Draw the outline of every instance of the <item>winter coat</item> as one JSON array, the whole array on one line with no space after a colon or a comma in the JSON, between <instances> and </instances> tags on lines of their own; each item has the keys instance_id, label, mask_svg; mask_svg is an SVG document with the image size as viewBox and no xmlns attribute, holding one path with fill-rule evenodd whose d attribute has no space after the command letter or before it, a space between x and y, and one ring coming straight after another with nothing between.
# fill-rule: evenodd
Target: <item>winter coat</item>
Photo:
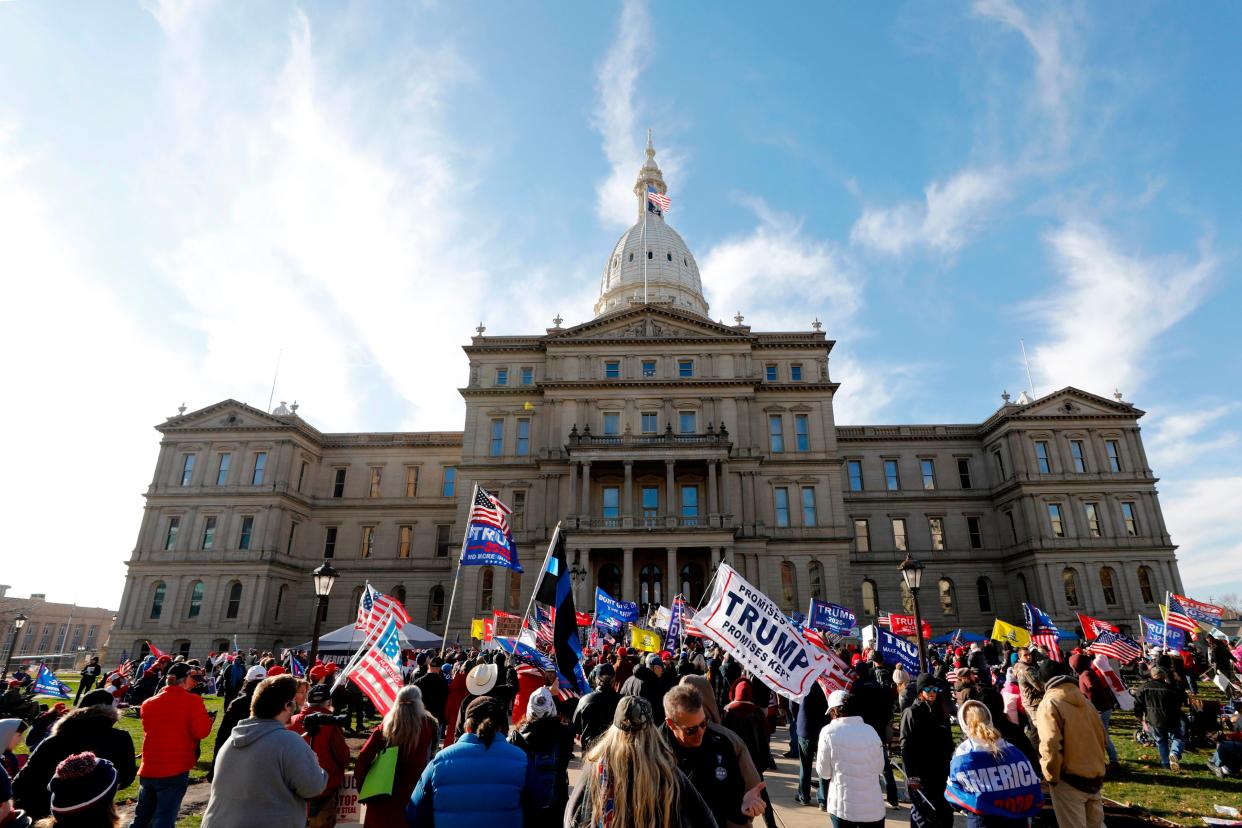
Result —
<instances>
[{"instance_id":1,"label":"winter coat","mask_svg":"<svg viewBox=\"0 0 1242 828\"><path fill-rule=\"evenodd\" d=\"M301 723L304 729L303 738L315 753L320 766L328 776L325 792L333 791L340 786L351 759L351 751L345 739L341 725L330 711L312 712L307 711Z\"/></svg>"},{"instance_id":2,"label":"winter coat","mask_svg":"<svg viewBox=\"0 0 1242 828\"><path fill-rule=\"evenodd\" d=\"M907 708L902 717L900 727L900 747L904 769L907 777L918 777L934 786L947 778L951 757L956 747L954 743L948 719L933 709L927 701L920 699Z\"/></svg>"},{"instance_id":3,"label":"winter coat","mask_svg":"<svg viewBox=\"0 0 1242 828\"><path fill-rule=\"evenodd\" d=\"M892 690L872 678L856 680L851 691L851 695L862 719L875 730L882 743L886 743L891 736L894 701Z\"/></svg>"},{"instance_id":4,"label":"winter coat","mask_svg":"<svg viewBox=\"0 0 1242 828\"><path fill-rule=\"evenodd\" d=\"M737 685L734 689L735 701L730 702L726 707L722 725L738 737L744 744L750 757L757 768L766 768L770 759L769 738L767 727L766 711L760 709L746 697L748 688L744 685Z\"/></svg>"},{"instance_id":5,"label":"winter coat","mask_svg":"<svg viewBox=\"0 0 1242 828\"><path fill-rule=\"evenodd\" d=\"M92 706L74 709L56 722L50 735L40 742L12 783L17 807L24 809L35 820L50 815L50 796L47 786L54 774L58 763L73 754L89 751L113 763L118 773L117 790L123 789L132 783L137 772L133 740L128 732L114 726L118 720L118 711L110 706Z\"/></svg>"},{"instance_id":6,"label":"winter coat","mask_svg":"<svg viewBox=\"0 0 1242 828\"><path fill-rule=\"evenodd\" d=\"M426 718L418 738L412 745L405 746L399 751L392 790L392 794L368 799L364 825L368 828L382 828L404 825L406 807L415 788L430 760L438 732L438 726L434 720ZM382 751L389 746L380 726L373 731L358 756L355 766L355 778L361 787L371 767Z\"/></svg>"},{"instance_id":7,"label":"winter coat","mask_svg":"<svg viewBox=\"0 0 1242 828\"><path fill-rule=\"evenodd\" d=\"M678 767L686 775L707 804L718 826L746 826L750 821L740 811L745 792L750 788L743 779L736 754L732 752L728 738L718 730L719 726L709 725L701 744L695 748L684 748L677 743L667 723L659 727L676 759Z\"/></svg>"},{"instance_id":8,"label":"winter coat","mask_svg":"<svg viewBox=\"0 0 1242 828\"><path fill-rule=\"evenodd\" d=\"M1098 712L1104 712L1112 710L1119 706L1115 695L1105 679L1091 663L1091 657L1085 654L1080 654L1070 658L1070 664L1078 673L1078 683L1080 691L1089 699ZM1081 664L1085 659L1086 665Z\"/></svg>"},{"instance_id":9,"label":"winter coat","mask_svg":"<svg viewBox=\"0 0 1242 828\"><path fill-rule=\"evenodd\" d=\"M211 769L208 774L208 781L213 780L220 753L228 737L237 723L249 717L253 691L259 682L256 680L247 693L244 685L241 694L230 701L221 719L216 737Z\"/></svg>"},{"instance_id":10,"label":"winter coat","mask_svg":"<svg viewBox=\"0 0 1242 828\"><path fill-rule=\"evenodd\" d=\"M1016 677L1023 708L1029 715L1033 715L1042 700L1043 692L1037 680L1032 674L1032 666L1019 661L1014 665L1013 670Z\"/></svg>"},{"instance_id":11,"label":"winter coat","mask_svg":"<svg viewBox=\"0 0 1242 828\"><path fill-rule=\"evenodd\" d=\"M201 697L191 693L180 685L168 685L141 705L141 713L143 733L142 756L139 775L144 778L166 778L186 773L194 767L198 759L199 742L210 734L213 724Z\"/></svg>"},{"instance_id":12,"label":"winter coat","mask_svg":"<svg viewBox=\"0 0 1242 828\"><path fill-rule=\"evenodd\" d=\"M1049 681L1044 693L1044 697L1035 713L1035 721L1039 736L1039 753L1041 770L1045 779L1052 785L1073 777L1070 784L1076 787L1079 780L1102 781L1105 774L1107 759L1105 736L1102 723L1095 709L1069 676L1056 676Z\"/></svg>"},{"instance_id":13,"label":"winter coat","mask_svg":"<svg viewBox=\"0 0 1242 828\"><path fill-rule=\"evenodd\" d=\"M1005 820L1025 820L1038 815L1041 809L1042 797L1040 777L1030 761L1021 750L1003 740L999 743L1000 753L995 754L985 746L968 738L959 745L953 756L948 784L945 794L947 800L962 810L988 818L999 818L1002 825Z\"/></svg>"},{"instance_id":14,"label":"winter coat","mask_svg":"<svg viewBox=\"0 0 1242 828\"><path fill-rule=\"evenodd\" d=\"M510 733L509 742L519 748L528 756L528 765L536 754L556 752L557 756L556 781L554 787L554 804L544 808L537 808L530 802L524 803L525 826L555 824L556 819L562 815L569 798L568 766L573 755L574 741L572 729L557 718L550 716L524 722Z\"/></svg>"},{"instance_id":15,"label":"winter coat","mask_svg":"<svg viewBox=\"0 0 1242 828\"><path fill-rule=\"evenodd\" d=\"M328 776L320 766L314 751L295 733L289 730L277 719L252 717L237 724L221 751L210 799L203 817L202 828L232 828L243 825L262 826L266 828L303 828L306 824L306 800L323 795Z\"/></svg>"},{"instance_id":16,"label":"winter coat","mask_svg":"<svg viewBox=\"0 0 1242 828\"><path fill-rule=\"evenodd\" d=\"M841 819L853 822L873 822L885 819L885 806L882 789L878 781L884 770L883 747L875 729L858 716L847 716L832 720L820 733L814 767L820 778L829 781L826 803L828 813Z\"/></svg>"},{"instance_id":17,"label":"winter coat","mask_svg":"<svg viewBox=\"0 0 1242 828\"><path fill-rule=\"evenodd\" d=\"M497 735L487 746L474 733L464 733L454 745L438 753L424 771L406 809L407 824L417 826L426 813L433 815L435 828L522 828L527 762L527 755Z\"/></svg>"},{"instance_id":18,"label":"winter coat","mask_svg":"<svg viewBox=\"0 0 1242 828\"><path fill-rule=\"evenodd\" d=\"M621 688L621 695L639 696L647 700L651 705L653 712L658 716L662 713L664 689L660 676L647 666L641 665L635 667L632 674L624 683Z\"/></svg>"},{"instance_id":19,"label":"winter coat","mask_svg":"<svg viewBox=\"0 0 1242 828\"><path fill-rule=\"evenodd\" d=\"M1021 724L1021 718L1024 713L1020 692L1016 682L1006 684L1001 692L1006 718L1013 724L1017 725Z\"/></svg>"},{"instance_id":20,"label":"winter coat","mask_svg":"<svg viewBox=\"0 0 1242 828\"><path fill-rule=\"evenodd\" d=\"M449 689L448 684L442 672L438 670L430 670L415 680L414 684L420 688L425 709L431 715L438 721L443 721L446 707Z\"/></svg>"},{"instance_id":21,"label":"winter coat","mask_svg":"<svg viewBox=\"0 0 1242 828\"><path fill-rule=\"evenodd\" d=\"M679 795L677 814L679 818L676 828L718 828L716 821L706 803L685 774L679 770L675 772ZM597 828L592 822L593 811L592 804L588 796L590 776L598 774L598 765L591 764L583 767L564 814L563 828Z\"/></svg>"},{"instance_id":22,"label":"winter coat","mask_svg":"<svg viewBox=\"0 0 1242 828\"><path fill-rule=\"evenodd\" d=\"M573 719L584 753L601 736L610 728L621 696L609 685L583 696L576 709Z\"/></svg>"},{"instance_id":23,"label":"winter coat","mask_svg":"<svg viewBox=\"0 0 1242 828\"><path fill-rule=\"evenodd\" d=\"M517 691L514 700L511 718L513 722L521 721L526 715L528 703L532 694L540 688L548 686L543 671L533 666L527 665L520 665L516 671Z\"/></svg>"},{"instance_id":24,"label":"winter coat","mask_svg":"<svg viewBox=\"0 0 1242 828\"><path fill-rule=\"evenodd\" d=\"M820 731L827 722L827 700L822 689L818 683L812 683L810 690L800 704L796 720L796 735L801 740L806 740L813 744L817 743Z\"/></svg>"},{"instance_id":25,"label":"winter coat","mask_svg":"<svg viewBox=\"0 0 1242 828\"><path fill-rule=\"evenodd\" d=\"M466 679L467 673L460 671L454 675L449 683L445 709L445 718L441 720L446 726L444 744L445 748L453 743L458 733L456 722L464 701L470 694L466 687Z\"/></svg>"},{"instance_id":26,"label":"winter coat","mask_svg":"<svg viewBox=\"0 0 1242 828\"><path fill-rule=\"evenodd\" d=\"M1135 695L1135 714L1142 717L1152 727L1163 730L1175 729L1180 725L1183 707L1188 701L1185 691L1169 682L1152 679L1142 686Z\"/></svg>"}]
</instances>

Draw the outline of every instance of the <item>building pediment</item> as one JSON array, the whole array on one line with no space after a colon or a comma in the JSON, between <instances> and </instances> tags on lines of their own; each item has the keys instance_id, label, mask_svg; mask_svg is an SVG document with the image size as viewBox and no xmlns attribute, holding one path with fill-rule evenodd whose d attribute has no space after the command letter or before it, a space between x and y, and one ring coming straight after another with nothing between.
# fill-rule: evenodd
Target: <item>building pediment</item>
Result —
<instances>
[{"instance_id":1,"label":"building pediment","mask_svg":"<svg viewBox=\"0 0 1242 828\"><path fill-rule=\"evenodd\" d=\"M1066 387L1029 403L1019 410L1022 417L1073 417L1114 416L1120 414L1132 417L1138 417L1144 413L1130 404L1117 400L1105 398L1073 387Z\"/></svg>"},{"instance_id":2,"label":"building pediment","mask_svg":"<svg viewBox=\"0 0 1242 828\"><path fill-rule=\"evenodd\" d=\"M548 345L557 344L623 340L702 340L719 339L744 340L750 338L749 328L733 328L672 309L660 308L649 305L608 315L583 324L548 334Z\"/></svg>"},{"instance_id":3,"label":"building pediment","mask_svg":"<svg viewBox=\"0 0 1242 828\"><path fill-rule=\"evenodd\" d=\"M156 428L161 431L188 429L237 429L242 430L258 428L286 427L294 423L301 423L297 415L275 416L236 400L228 399L195 411L188 412L171 417Z\"/></svg>"}]
</instances>

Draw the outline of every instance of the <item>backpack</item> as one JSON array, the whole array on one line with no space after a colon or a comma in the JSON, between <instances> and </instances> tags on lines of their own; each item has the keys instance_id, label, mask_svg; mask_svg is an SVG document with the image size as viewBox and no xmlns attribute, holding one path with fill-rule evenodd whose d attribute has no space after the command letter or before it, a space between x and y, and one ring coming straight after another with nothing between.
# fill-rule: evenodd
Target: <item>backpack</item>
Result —
<instances>
[{"instance_id":1,"label":"backpack","mask_svg":"<svg viewBox=\"0 0 1242 828\"><path fill-rule=\"evenodd\" d=\"M526 774L526 789L529 806L533 809L540 810L551 808L556 804L559 769L559 758L560 746L554 740L547 750L532 749L529 753Z\"/></svg>"}]
</instances>

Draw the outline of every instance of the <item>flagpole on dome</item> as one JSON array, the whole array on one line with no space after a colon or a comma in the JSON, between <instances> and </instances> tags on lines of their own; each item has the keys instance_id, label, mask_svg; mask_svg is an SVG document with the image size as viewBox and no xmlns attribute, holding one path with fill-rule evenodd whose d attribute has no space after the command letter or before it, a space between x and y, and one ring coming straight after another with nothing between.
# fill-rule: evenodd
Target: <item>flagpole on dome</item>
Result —
<instances>
[{"instance_id":1,"label":"flagpole on dome","mask_svg":"<svg viewBox=\"0 0 1242 828\"><path fill-rule=\"evenodd\" d=\"M443 657L446 647L447 633L452 622L455 598L461 571L461 562L464 557L469 531L469 512L468 510L466 530L463 534L462 543L457 566L454 577L448 610L442 642L439 655ZM472 510L478 494L479 485L476 479L474 483L470 500L468 501Z\"/></svg>"}]
</instances>

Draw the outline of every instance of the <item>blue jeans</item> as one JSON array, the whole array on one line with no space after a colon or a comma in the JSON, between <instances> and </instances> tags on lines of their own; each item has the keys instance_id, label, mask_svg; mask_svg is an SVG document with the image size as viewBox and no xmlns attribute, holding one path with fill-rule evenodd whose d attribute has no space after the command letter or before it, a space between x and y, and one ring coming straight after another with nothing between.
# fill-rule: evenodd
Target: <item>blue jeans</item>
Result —
<instances>
[{"instance_id":1,"label":"blue jeans","mask_svg":"<svg viewBox=\"0 0 1242 828\"><path fill-rule=\"evenodd\" d=\"M1170 767L1170 757L1180 760L1183 750L1180 722L1168 729L1153 728L1162 766L1166 768Z\"/></svg>"},{"instance_id":2,"label":"blue jeans","mask_svg":"<svg viewBox=\"0 0 1242 828\"><path fill-rule=\"evenodd\" d=\"M182 800L187 790L189 772L175 776L159 778L141 778L139 794L133 820L128 828L175 828Z\"/></svg>"},{"instance_id":3,"label":"blue jeans","mask_svg":"<svg viewBox=\"0 0 1242 828\"><path fill-rule=\"evenodd\" d=\"M1106 738L1106 745L1108 758L1111 763L1116 763L1119 761L1117 752L1109 732L1111 716L1113 711L1111 710L1100 711L1099 715L1102 722Z\"/></svg>"},{"instance_id":4,"label":"blue jeans","mask_svg":"<svg viewBox=\"0 0 1242 828\"><path fill-rule=\"evenodd\" d=\"M816 756L818 744L799 737L798 741L800 754L798 792L803 798L809 799L811 782L814 774L813 767ZM821 778L818 782L816 799L818 803L826 802L827 783Z\"/></svg>"}]
</instances>

